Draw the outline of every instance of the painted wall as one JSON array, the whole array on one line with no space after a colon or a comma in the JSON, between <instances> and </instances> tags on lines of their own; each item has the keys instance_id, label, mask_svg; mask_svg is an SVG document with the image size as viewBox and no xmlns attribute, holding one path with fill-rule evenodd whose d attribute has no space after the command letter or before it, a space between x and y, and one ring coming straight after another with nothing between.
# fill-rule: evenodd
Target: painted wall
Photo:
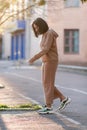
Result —
<instances>
[{"instance_id":1,"label":"painted wall","mask_svg":"<svg viewBox=\"0 0 87 130\"><path fill-rule=\"evenodd\" d=\"M64 8L64 4L62 0L61 2L55 1L54 3L55 5L51 4L53 3L48 2L48 20L49 26L56 30L59 35L58 42L58 44L59 58L60 63L78 64L80 64L87 65L87 22L86 24L87 18L87 3L85 4L81 4L80 2L80 7L74 8L73 7L69 8ZM80 33L79 40L80 41L79 44L79 54L64 54L64 29L79 29Z\"/></svg>"},{"instance_id":2,"label":"painted wall","mask_svg":"<svg viewBox=\"0 0 87 130\"><path fill-rule=\"evenodd\" d=\"M12 60L26 59L25 58L25 43L26 45L25 37L25 33L26 35L25 30L25 26L26 24L24 20L20 21L22 20L16 20L18 21L10 22L10 24L8 24L9 26L8 25L3 35L3 43L2 54L2 58L4 59L8 59L8 58Z\"/></svg>"},{"instance_id":3,"label":"painted wall","mask_svg":"<svg viewBox=\"0 0 87 130\"><path fill-rule=\"evenodd\" d=\"M26 28L26 48L25 46L26 50L25 48L26 52L25 55L26 53L26 59L29 59L30 58L40 51L40 43L41 37L37 38L36 38L32 29L32 26L31 25L33 21L32 19L28 20L27 19ZM41 59L38 59L38 60L34 62L39 63L41 62Z\"/></svg>"},{"instance_id":4,"label":"painted wall","mask_svg":"<svg viewBox=\"0 0 87 130\"><path fill-rule=\"evenodd\" d=\"M11 34L9 32L5 32L3 36L3 40L2 49L2 59L9 59L9 58L11 54L11 50L10 52L11 48Z\"/></svg>"}]
</instances>

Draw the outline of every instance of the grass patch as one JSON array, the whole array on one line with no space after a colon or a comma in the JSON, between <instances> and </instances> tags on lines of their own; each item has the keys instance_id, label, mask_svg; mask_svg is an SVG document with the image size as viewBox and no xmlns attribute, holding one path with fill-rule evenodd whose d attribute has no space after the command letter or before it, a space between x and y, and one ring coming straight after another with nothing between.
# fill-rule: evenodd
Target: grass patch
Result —
<instances>
[{"instance_id":1,"label":"grass patch","mask_svg":"<svg viewBox=\"0 0 87 130\"><path fill-rule=\"evenodd\" d=\"M29 103L30 104L23 104L12 106L7 105L3 104L0 104L0 110L37 110L41 109L41 106L37 104L33 104Z\"/></svg>"},{"instance_id":2,"label":"grass patch","mask_svg":"<svg viewBox=\"0 0 87 130\"><path fill-rule=\"evenodd\" d=\"M3 104L0 104L0 109L3 108L8 108L8 106Z\"/></svg>"}]
</instances>

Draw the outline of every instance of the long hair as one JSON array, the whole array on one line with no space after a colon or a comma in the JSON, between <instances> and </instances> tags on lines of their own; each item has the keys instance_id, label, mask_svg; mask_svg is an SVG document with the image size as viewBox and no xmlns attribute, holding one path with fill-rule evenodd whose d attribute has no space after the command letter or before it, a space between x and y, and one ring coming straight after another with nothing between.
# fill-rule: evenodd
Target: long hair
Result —
<instances>
[{"instance_id":1,"label":"long hair","mask_svg":"<svg viewBox=\"0 0 87 130\"><path fill-rule=\"evenodd\" d=\"M48 31L49 28L47 23L46 22L46 21L41 18L37 18L34 22L33 20L32 26L35 36L38 37L38 35L41 34L43 34ZM38 34L35 30L34 25L34 24L38 26L39 27L39 34Z\"/></svg>"}]
</instances>

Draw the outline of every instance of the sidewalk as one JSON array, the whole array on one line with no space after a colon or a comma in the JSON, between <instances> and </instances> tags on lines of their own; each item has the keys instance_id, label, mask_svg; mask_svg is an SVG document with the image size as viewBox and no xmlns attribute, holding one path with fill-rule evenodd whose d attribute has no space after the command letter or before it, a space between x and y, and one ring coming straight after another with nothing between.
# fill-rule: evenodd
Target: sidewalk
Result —
<instances>
[{"instance_id":1,"label":"sidewalk","mask_svg":"<svg viewBox=\"0 0 87 130\"><path fill-rule=\"evenodd\" d=\"M59 123L52 119L55 118L55 113L54 115L50 114L52 115L39 115L37 111L23 110L12 110L6 111L2 110L4 111L0 111L0 130L64 130L64 129ZM24 103L28 103L31 102L31 101L23 99L21 96L17 95L17 93L12 90L8 87L4 87L6 88L1 88L0 91L0 104L13 105Z\"/></svg>"},{"instance_id":2,"label":"sidewalk","mask_svg":"<svg viewBox=\"0 0 87 130\"><path fill-rule=\"evenodd\" d=\"M76 73L80 74L84 74L87 75L87 67L81 66L67 65L59 65L59 66L58 70L63 71Z\"/></svg>"},{"instance_id":3,"label":"sidewalk","mask_svg":"<svg viewBox=\"0 0 87 130\"><path fill-rule=\"evenodd\" d=\"M14 68L19 69L28 69L30 66L26 61L11 61L5 60L3 61L4 60L0 61L0 67L4 69L7 68L16 69ZM58 66L58 70L72 72L80 73L84 73L87 74L87 66L79 66L69 65L65 65L59 64ZM36 63L31 66L37 66L40 67L41 65L41 63Z\"/></svg>"},{"instance_id":4,"label":"sidewalk","mask_svg":"<svg viewBox=\"0 0 87 130\"><path fill-rule=\"evenodd\" d=\"M23 110L12 110L6 111L2 110L4 111L0 111L0 130L87 130L84 126L80 126L80 124L75 124L71 121L70 120L66 120L64 116L60 116L62 115L59 113L50 114L42 115L38 114L38 112L37 111ZM15 105L23 103L31 103L31 100L29 100L25 99L12 90L7 86L3 87L5 88L0 88L0 104L13 105Z\"/></svg>"}]
</instances>

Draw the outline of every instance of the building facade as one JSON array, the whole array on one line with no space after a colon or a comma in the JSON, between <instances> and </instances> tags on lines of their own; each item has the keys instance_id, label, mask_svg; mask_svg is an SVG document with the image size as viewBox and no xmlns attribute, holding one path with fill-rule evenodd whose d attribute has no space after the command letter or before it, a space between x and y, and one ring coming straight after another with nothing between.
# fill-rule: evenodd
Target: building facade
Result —
<instances>
[{"instance_id":1,"label":"building facade","mask_svg":"<svg viewBox=\"0 0 87 130\"><path fill-rule=\"evenodd\" d=\"M37 18L38 17L44 17L45 11L43 10L44 8L44 6L42 6L37 9L37 7L31 8L31 10L29 9L28 5L29 6L33 4L31 1L27 1L30 3L23 2L24 1L26 0L21 0L21 4L20 1L17 2L20 2L16 4L15 6L17 7L17 14L16 19L13 14L13 16L7 23L3 38L4 39L3 42L3 54L2 58L4 59L17 60L26 60L33 56L36 53L40 50L39 46L39 42L40 38L39 39L35 38L32 28L31 24L33 20ZM22 3L23 3L24 6L22 8L23 10L25 6L24 3L26 4L26 8L28 8L29 10L26 10L26 11L22 13L18 13L20 11L18 7L20 7ZM13 9L14 10L12 7L11 9L11 13ZM39 59L38 61L40 61ZM32 14L29 14L30 13Z\"/></svg>"},{"instance_id":2,"label":"building facade","mask_svg":"<svg viewBox=\"0 0 87 130\"><path fill-rule=\"evenodd\" d=\"M82 4L80 0L65 0L59 1L57 0L53 1L49 1L49 0L47 1L48 9L48 20L49 26L57 31L58 35L59 33L58 44L59 60L60 64L65 64L78 65L82 65L87 66L87 27L86 23L87 19L87 3Z\"/></svg>"},{"instance_id":3,"label":"building facade","mask_svg":"<svg viewBox=\"0 0 87 130\"><path fill-rule=\"evenodd\" d=\"M59 35L57 43L59 56L59 63L61 64L76 65L80 65L87 66L87 28L86 24L87 18L87 3L82 4L80 0L63 0L59 1L57 0L53 1L47 0L47 3L45 7L37 8L32 11L32 13L34 13L33 17L28 17L28 19L24 19L24 17L22 17L22 19L17 18L16 23L14 26L15 21L12 21L12 25L8 23L9 26L4 35L3 53L2 58L6 58L6 59L10 57L11 60L26 59L30 58L40 50L39 45L40 41L40 37L39 39L35 38L34 34L32 30L31 25L32 21L37 17L41 17L46 19L49 25L49 27L54 29L58 34ZM38 63L40 61L39 59Z\"/></svg>"}]
</instances>

